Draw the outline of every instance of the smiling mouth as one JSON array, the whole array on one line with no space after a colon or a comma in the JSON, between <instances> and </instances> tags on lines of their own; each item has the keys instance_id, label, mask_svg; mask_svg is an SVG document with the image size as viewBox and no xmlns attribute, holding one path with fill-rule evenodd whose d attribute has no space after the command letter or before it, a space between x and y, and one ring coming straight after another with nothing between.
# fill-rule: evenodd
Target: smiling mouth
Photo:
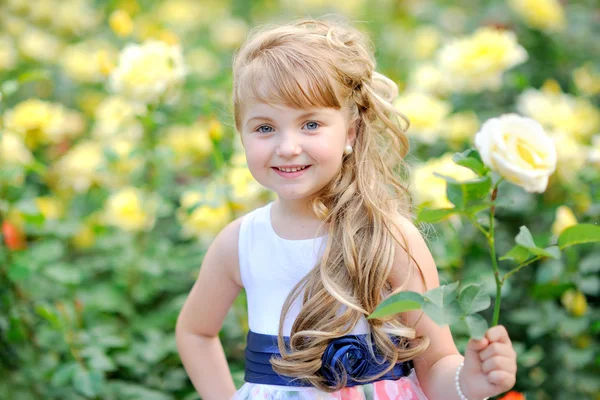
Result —
<instances>
[{"instance_id":1,"label":"smiling mouth","mask_svg":"<svg viewBox=\"0 0 600 400\"><path fill-rule=\"evenodd\" d=\"M271 167L282 172L286 172L289 173L294 172L301 171L311 166L309 165L305 165L307 166L289 168L281 167Z\"/></svg>"}]
</instances>

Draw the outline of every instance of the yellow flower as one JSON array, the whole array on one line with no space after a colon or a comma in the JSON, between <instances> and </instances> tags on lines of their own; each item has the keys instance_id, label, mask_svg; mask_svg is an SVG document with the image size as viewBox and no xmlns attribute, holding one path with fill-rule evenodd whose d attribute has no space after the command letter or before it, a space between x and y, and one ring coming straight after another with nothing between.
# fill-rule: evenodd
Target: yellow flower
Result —
<instances>
[{"instance_id":1,"label":"yellow flower","mask_svg":"<svg viewBox=\"0 0 600 400\"><path fill-rule=\"evenodd\" d=\"M171 0L169 1L160 3L156 8L153 17L157 20L175 29L179 32L185 32L198 29L199 21L206 19L205 14L211 14L218 11L204 1L202 3L192 0Z\"/></svg>"},{"instance_id":2,"label":"yellow flower","mask_svg":"<svg viewBox=\"0 0 600 400\"><path fill-rule=\"evenodd\" d=\"M62 104L50 103L35 98L31 98L18 104L12 109L7 111L5 117L5 123L7 128L25 137L25 142L28 147L35 148L40 144L59 143L66 139L71 139L80 135L85 129L85 121L80 113L66 108Z\"/></svg>"},{"instance_id":3,"label":"yellow flower","mask_svg":"<svg viewBox=\"0 0 600 400\"><path fill-rule=\"evenodd\" d=\"M5 70L12 70L17 65L18 59L18 54L13 41L11 37L7 35L0 35L0 71Z\"/></svg>"},{"instance_id":4,"label":"yellow flower","mask_svg":"<svg viewBox=\"0 0 600 400\"><path fill-rule=\"evenodd\" d=\"M542 192L546 189L550 175L555 171L557 160L555 143L546 133L537 121L514 114L504 114L499 117L490 119L485 122L475 137L475 145L485 165L497 172L508 181L523 188L529 192Z\"/></svg>"},{"instance_id":5,"label":"yellow flower","mask_svg":"<svg viewBox=\"0 0 600 400\"><path fill-rule=\"evenodd\" d=\"M5 130L0 132L0 165L4 164L15 165L25 165L30 163L33 161L33 157L31 153L24 143L22 137L10 131Z\"/></svg>"},{"instance_id":6,"label":"yellow flower","mask_svg":"<svg viewBox=\"0 0 600 400\"><path fill-rule=\"evenodd\" d=\"M142 160L139 156L135 156L132 154L136 148L136 143L125 139L118 139L107 144L105 148L105 155L108 151L113 155L106 161L108 169L111 173L107 177L105 182L109 187L121 186L127 182L131 173L142 166Z\"/></svg>"},{"instance_id":7,"label":"yellow flower","mask_svg":"<svg viewBox=\"0 0 600 400\"><path fill-rule=\"evenodd\" d=\"M126 187L112 194L105 205L104 220L107 224L117 227L125 231L132 232L147 231L153 227L155 220L155 215L158 204L156 200L150 198L139 189L131 187Z\"/></svg>"},{"instance_id":8,"label":"yellow flower","mask_svg":"<svg viewBox=\"0 0 600 400\"><path fill-rule=\"evenodd\" d=\"M53 169L58 181L57 183L59 187L70 188L77 192L82 192L87 191L92 184L97 183L101 181L101 174L99 169L103 164L104 159L102 149L98 143L89 141L85 141L79 143L68 151L55 165Z\"/></svg>"},{"instance_id":9,"label":"yellow flower","mask_svg":"<svg viewBox=\"0 0 600 400\"><path fill-rule=\"evenodd\" d=\"M577 173L586 164L586 158L584 155L586 152L586 147L575 140L571 135L559 132L551 135L555 143L557 151L557 175L563 182L568 182L574 178Z\"/></svg>"},{"instance_id":10,"label":"yellow flower","mask_svg":"<svg viewBox=\"0 0 600 400\"><path fill-rule=\"evenodd\" d=\"M28 27L20 36L18 45L22 53L33 60L45 63L53 63L58 60L62 52L63 44L60 39L53 35L36 28Z\"/></svg>"},{"instance_id":11,"label":"yellow flower","mask_svg":"<svg viewBox=\"0 0 600 400\"><path fill-rule=\"evenodd\" d=\"M182 233L184 237L196 237L203 241L211 241L231 219L231 212L224 199L215 199L212 201L206 201L207 194L196 191L186 191L181 198L181 206L177 213L178 219L182 225ZM209 194L208 197L214 197Z\"/></svg>"},{"instance_id":12,"label":"yellow flower","mask_svg":"<svg viewBox=\"0 0 600 400\"><path fill-rule=\"evenodd\" d=\"M573 315L577 317L581 317L586 313L587 309L587 300L584 294L579 291L574 289L570 289L564 293L561 297L561 301L564 307Z\"/></svg>"},{"instance_id":13,"label":"yellow flower","mask_svg":"<svg viewBox=\"0 0 600 400\"><path fill-rule=\"evenodd\" d=\"M231 203L236 211L249 211L257 206L260 201L260 197L264 192L263 188L253 177L247 167L230 167L226 173L226 179L231 189Z\"/></svg>"},{"instance_id":14,"label":"yellow flower","mask_svg":"<svg viewBox=\"0 0 600 400\"><path fill-rule=\"evenodd\" d=\"M217 76L220 72L220 62L217 56L212 52L204 48L198 47L186 53L186 63L188 64L193 75L205 80L209 80Z\"/></svg>"},{"instance_id":15,"label":"yellow flower","mask_svg":"<svg viewBox=\"0 0 600 400\"><path fill-rule=\"evenodd\" d=\"M109 24L111 28L118 36L123 37L129 36L133 30L133 23L129 15L126 11L118 9L111 14L109 18Z\"/></svg>"},{"instance_id":16,"label":"yellow flower","mask_svg":"<svg viewBox=\"0 0 600 400\"><path fill-rule=\"evenodd\" d=\"M524 19L526 23L535 28L550 31L560 31L564 29L565 25L565 16L563 8L558 0L509 0L509 6Z\"/></svg>"},{"instance_id":17,"label":"yellow flower","mask_svg":"<svg viewBox=\"0 0 600 400\"><path fill-rule=\"evenodd\" d=\"M598 132L600 128L600 111L589 101L583 98L579 98L561 92L557 93L553 90L543 90L527 89L521 94L517 100L517 108L523 114L535 119L548 129L565 133L581 140L585 139Z\"/></svg>"},{"instance_id":18,"label":"yellow flower","mask_svg":"<svg viewBox=\"0 0 600 400\"><path fill-rule=\"evenodd\" d=\"M394 101L394 107L410 119L410 127L407 133L426 143L433 143L440 135L443 124L451 110L451 106L446 102L424 93L413 92L404 94Z\"/></svg>"},{"instance_id":19,"label":"yellow flower","mask_svg":"<svg viewBox=\"0 0 600 400\"><path fill-rule=\"evenodd\" d=\"M472 111L463 111L452 115L447 118L444 124L442 132L443 132L443 136L453 142L464 142L472 140L480 127L480 123L476 114Z\"/></svg>"},{"instance_id":20,"label":"yellow flower","mask_svg":"<svg viewBox=\"0 0 600 400\"><path fill-rule=\"evenodd\" d=\"M61 59L61 63L68 76L78 82L85 83L96 83L103 82L105 77L103 61L97 55L103 53L107 58L111 57L116 58L117 51L107 42L94 39L77 43L66 48Z\"/></svg>"},{"instance_id":21,"label":"yellow flower","mask_svg":"<svg viewBox=\"0 0 600 400\"><path fill-rule=\"evenodd\" d=\"M234 49L246 39L249 29L247 23L242 19L230 17L231 18L226 18L218 22L211 25L211 39L219 49L226 50L230 50Z\"/></svg>"},{"instance_id":22,"label":"yellow flower","mask_svg":"<svg viewBox=\"0 0 600 400\"><path fill-rule=\"evenodd\" d=\"M594 68L594 66L590 63L586 63L586 64L578 68L573 71L573 79L576 86L578 90L582 93L587 96L594 96L600 93L600 72Z\"/></svg>"},{"instance_id":23,"label":"yellow flower","mask_svg":"<svg viewBox=\"0 0 600 400\"><path fill-rule=\"evenodd\" d=\"M423 26L416 29L413 41L411 45L413 53L417 59L422 60L430 58L440 45L442 39L441 32L433 26Z\"/></svg>"},{"instance_id":24,"label":"yellow flower","mask_svg":"<svg viewBox=\"0 0 600 400\"><path fill-rule=\"evenodd\" d=\"M96 110L95 120L95 124L92 130L92 136L103 141L112 140L116 137L134 141L137 141L142 138L144 131L143 127L138 117L145 115L148 109L143 104L130 101L121 96L109 96L100 103Z\"/></svg>"},{"instance_id":25,"label":"yellow flower","mask_svg":"<svg viewBox=\"0 0 600 400\"><path fill-rule=\"evenodd\" d=\"M592 146L590 150L589 151L588 159L591 163L600 165L600 135L595 135L592 139Z\"/></svg>"},{"instance_id":26,"label":"yellow flower","mask_svg":"<svg viewBox=\"0 0 600 400\"><path fill-rule=\"evenodd\" d=\"M63 204L61 200L55 197L47 196L42 196L34 199L35 204L40 212L46 220L56 220L61 218L64 214L65 209Z\"/></svg>"},{"instance_id":27,"label":"yellow flower","mask_svg":"<svg viewBox=\"0 0 600 400\"><path fill-rule=\"evenodd\" d=\"M70 0L68 1L57 1L53 10L51 21L54 28L60 32L82 36L94 30L101 24L103 17L101 11L94 6L89 0Z\"/></svg>"},{"instance_id":28,"label":"yellow flower","mask_svg":"<svg viewBox=\"0 0 600 400\"><path fill-rule=\"evenodd\" d=\"M153 104L163 101L171 103L177 100L180 88L185 78L186 72L181 47L158 41L147 41L141 45L131 44L126 46L120 54L118 66L111 73L109 80L110 87L114 92L124 95L132 100L148 104Z\"/></svg>"},{"instance_id":29,"label":"yellow flower","mask_svg":"<svg viewBox=\"0 0 600 400\"><path fill-rule=\"evenodd\" d=\"M71 241L75 247L75 248L80 249L87 249L93 246L96 240L96 236L92 227L86 224L83 224L77 233L72 237Z\"/></svg>"},{"instance_id":30,"label":"yellow flower","mask_svg":"<svg viewBox=\"0 0 600 400\"><path fill-rule=\"evenodd\" d=\"M99 69L103 76L109 76L114 69L116 65L111 55L108 51L104 50L100 50L95 53L93 58L95 63L98 65Z\"/></svg>"},{"instance_id":31,"label":"yellow flower","mask_svg":"<svg viewBox=\"0 0 600 400\"><path fill-rule=\"evenodd\" d=\"M528 57L525 49L518 44L516 35L512 32L486 28L479 28L473 35L455 39L443 47L438 54L438 60L443 73L448 79L449 84L454 91L474 92L489 89L496 90L501 86L503 73L507 70L525 61Z\"/></svg>"},{"instance_id":32,"label":"yellow flower","mask_svg":"<svg viewBox=\"0 0 600 400\"><path fill-rule=\"evenodd\" d=\"M567 228L573 226L577 224L577 220L573 212L569 207L565 206L561 206L557 208L555 220L553 224L551 229L553 234L557 237Z\"/></svg>"},{"instance_id":33,"label":"yellow flower","mask_svg":"<svg viewBox=\"0 0 600 400\"><path fill-rule=\"evenodd\" d=\"M448 153L441 157L429 159L426 163L414 166L412 172L413 185L412 190L417 205L424 204L434 208L441 208L454 207L448 199L446 195L446 181L442 178L435 176L434 173L439 173L453 178L459 181L465 181L476 178L477 175L469 169L455 164L452 160L452 154Z\"/></svg>"},{"instance_id":34,"label":"yellow flower","mask_svg":"<svg viewBox=\"0 0 600 400\"><path fill-rule=\"evenodd\" d=\"M408 86L411 91L423 92L440 95L444 95L448 93L449 87L440 69L432 63L425 63L418 66L411 71L411 73Z\"/></svg>"},{"instance_id":35,"label":"yellow flower","mask_svg":"<svg viewBox=\"0 0 600 400\"><path fill-rule=\"evenodd\" d=\"M161 141L161 145L170 149L173 153L176 167L184 167L206 159L213 150L213 145L209 135L208 127L205 123L197 122L190 126L180 125L173 125L167 128L164 133Z\"/></svg>"}]
</instances>

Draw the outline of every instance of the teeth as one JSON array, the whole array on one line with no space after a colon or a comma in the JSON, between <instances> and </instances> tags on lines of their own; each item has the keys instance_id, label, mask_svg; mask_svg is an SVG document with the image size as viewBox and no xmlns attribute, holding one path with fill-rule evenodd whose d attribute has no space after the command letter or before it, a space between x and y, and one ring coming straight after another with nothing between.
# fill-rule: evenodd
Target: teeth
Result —
<instances>
[{"instance_id":1,"label":"teeth","mask_svg":"<svg viewBox=\"0 0 600 400\"><path fill-rule=\"evenodd\" d=\"M306 168L306 166L302 167L296 168L280 168L278 167L279 170L285 172L294 172L302 170Z\"/></svg>"}]
</instances>

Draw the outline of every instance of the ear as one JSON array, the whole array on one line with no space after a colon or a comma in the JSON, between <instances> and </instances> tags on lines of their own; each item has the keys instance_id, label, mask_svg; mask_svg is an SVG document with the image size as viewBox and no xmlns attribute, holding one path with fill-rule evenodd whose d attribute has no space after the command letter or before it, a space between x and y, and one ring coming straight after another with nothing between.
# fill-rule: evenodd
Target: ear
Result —
<instances>
[{"instance_id":1,"label":"ear","mask_svg":"<svg viewBox=\"0 0 600 400\"><path fill-rule=\"evenodd\" d=\"M354 143L356 139L357 133L357 120L355 120L350 123L348 128L346 140L346 144L351 146L354 147Z\"/></svg>"}]
</instances>

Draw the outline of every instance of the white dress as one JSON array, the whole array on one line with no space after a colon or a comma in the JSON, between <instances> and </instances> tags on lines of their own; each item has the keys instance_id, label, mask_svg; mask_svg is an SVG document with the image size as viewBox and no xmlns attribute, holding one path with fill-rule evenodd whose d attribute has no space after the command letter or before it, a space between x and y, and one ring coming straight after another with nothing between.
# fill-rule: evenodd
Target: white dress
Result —
<instances>
[{"instance_id":1,"label":"white dress","mask_svg":"<svg viewBox=\"0 0 600 400\"><path fill-rule=\"evenodd\" d=\"M279 354L276 344L280 315L283 304L291 290L315 265L325 246L326 236L304 240L289 240L279 237L271 227L271 203L265 206L251 212L245 216L240 227L239 242L239 258L241 279L247 294L249 331L246 353L245 383L231 399L237 400L256 399L274 400L285 399L307 400L328 399L361 400L426 400L411 363L397 364L391 374L386 374L380 381L364 384L355 383L331 394L276 374L268 361L271 356ZM333 365L342 359L349 371L372 372L375 365L364 361L362 349L363 338L369 333L369 325L364 317L349 334L332 342L323 357L323 363ZM301 308L301 299L297 299L290 309L283 324L283 336L288 337L293 323ZM353 370L353 364L360 367ZM348 355L352 361L348 364Z\"/></svg>"}]
</instances>

